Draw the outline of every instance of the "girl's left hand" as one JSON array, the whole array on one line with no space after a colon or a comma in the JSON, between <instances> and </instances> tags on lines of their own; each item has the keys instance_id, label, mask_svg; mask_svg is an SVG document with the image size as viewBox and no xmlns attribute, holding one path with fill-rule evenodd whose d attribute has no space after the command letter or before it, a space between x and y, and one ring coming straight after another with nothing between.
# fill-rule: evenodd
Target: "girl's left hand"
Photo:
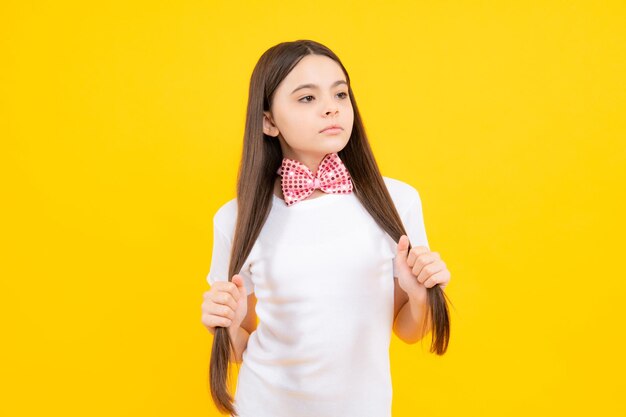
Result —
<instances>
[{"instance_id":1,"label":"girl's left hand","mask_svg":"<svg viewBox=\"0 0 626 417\"><path fill-rule=\"evenodd\" d=\"M428 289L438 284L442 290L443 290L449 282L451 276L449 271L437 252L432 252L425 246L420 246L412 247L410 251L408 250L409 242L408 236L402 235L397 245L397 255L394 261L399 285L410 297L423 297Z\"/></svg>"}]
</instances>

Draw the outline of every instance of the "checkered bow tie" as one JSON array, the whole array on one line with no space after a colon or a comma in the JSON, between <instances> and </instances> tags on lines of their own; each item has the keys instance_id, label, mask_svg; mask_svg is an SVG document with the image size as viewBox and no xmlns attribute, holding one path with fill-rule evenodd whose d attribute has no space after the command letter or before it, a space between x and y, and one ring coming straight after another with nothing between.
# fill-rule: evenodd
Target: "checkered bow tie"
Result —
<instances>
[{"instance_id":1,"label":"checkered bow tie","mask_svg":"<svg viewBox=\"0 0 626 417\"><path fill-rule=\"evenodd\" d=\"M292 159L284 158L281 165L276 173L282 176L281 185L285 202L289 206L307 198L313 193L316 188L326 193L338 194L343 193L347 194L352 192L353 186L351 178L347 169L339 157L337 153L329 153L324 158L320 164L315 176L308 167L300 162Z\"/></svg>"}]
</instances>

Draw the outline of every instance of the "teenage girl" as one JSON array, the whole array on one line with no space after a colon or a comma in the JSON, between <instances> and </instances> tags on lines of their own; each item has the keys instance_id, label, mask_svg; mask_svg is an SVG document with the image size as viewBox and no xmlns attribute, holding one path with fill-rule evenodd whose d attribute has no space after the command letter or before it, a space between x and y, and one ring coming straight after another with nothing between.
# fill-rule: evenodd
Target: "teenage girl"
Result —
<instances>
[{"instance_id":1,"label":"teenage girl","mask_svg":"<svg viewBox=\"0 0 626 417\"><path fill-rule=\"evenodd\" d=\"M450 327L447 302L443 291L451 276L438 253L429 251L418 190L407 183L381 175L368 142L347 72L337 56L326 47L309 39L277 44L262 54L251 76L243 149L237 184L237 197L223 204L213 216L214 238L210 271L207 278L211 288L204 295L202 322L214 337L210 365L210 385L213 401L220 412L246 417L391 417L392 389L388 351L392 331L404 342L413 344L432 331L431 353L443 354L447 349ZM230 361L240 366L234 399L227 388Z\"/></svg>"}]
</instances>

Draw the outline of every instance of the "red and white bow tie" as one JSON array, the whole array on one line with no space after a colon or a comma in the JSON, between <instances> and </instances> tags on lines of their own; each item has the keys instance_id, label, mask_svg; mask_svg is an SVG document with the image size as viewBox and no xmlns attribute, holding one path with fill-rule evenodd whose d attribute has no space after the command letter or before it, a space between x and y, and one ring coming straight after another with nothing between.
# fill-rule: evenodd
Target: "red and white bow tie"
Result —
<instances>
[{"instance_id":1,"label":"red and white bow tie","mask_svg":"<svg viewBox=\"0 0 626 417\"><path fill-rule=\"evenodd\" d=\"M347 169L339 157L337 153L329 153L324 158L320 164L315 176L308 167L300 162L289 158L283 158L282 164L276 173L282 176L281 185L285 202L289 207L297 202L305 199L313 193L316 188L326 193L338 194L341 193L351 193L353 189L352 181Z\"/></svg>"}]
</instances>

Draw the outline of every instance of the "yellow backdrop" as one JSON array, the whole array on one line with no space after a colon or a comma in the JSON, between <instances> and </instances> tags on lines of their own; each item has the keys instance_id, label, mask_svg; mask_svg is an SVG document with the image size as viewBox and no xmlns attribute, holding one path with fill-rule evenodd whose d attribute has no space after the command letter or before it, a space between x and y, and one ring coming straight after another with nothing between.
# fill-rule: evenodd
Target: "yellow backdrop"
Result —
<instances>
[{"instance_id":1,"label":"yellow backdrop","mask_svg":"<svg viewBox=\"0 0 626 417\"><path fill-rule=\"evenodd\" d=\"M352 85L383 174L408 182L420 190L431 249L439 252L451 271L452 337L448 353L441 358L427 352L428 342L406 345L394 336L391 348L395 416L485 416L624 415L624 263L626 152L626 6L623 1L522 1L282 2L181 1L177 2L4 2L0 5L2 181L1 344L2 394L0 416L218 416L208 392L207 376L212 336L202 327L200 310L211 254L213 212L234 195L250 73L261 52L281 41L309 38L325 43L338 54L351 74Z\"/></svg>"}]
</instances>

